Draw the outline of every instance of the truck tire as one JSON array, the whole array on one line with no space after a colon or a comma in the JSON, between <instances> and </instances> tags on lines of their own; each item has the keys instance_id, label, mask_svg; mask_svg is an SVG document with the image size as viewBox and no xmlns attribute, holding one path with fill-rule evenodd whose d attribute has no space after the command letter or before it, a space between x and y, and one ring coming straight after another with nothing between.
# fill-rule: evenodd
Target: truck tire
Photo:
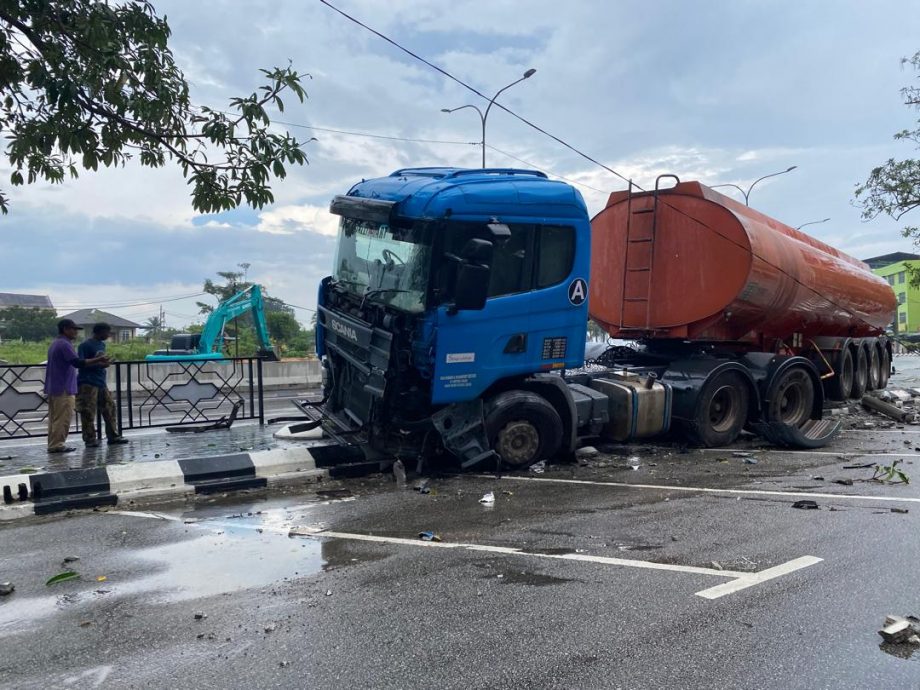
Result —
<instances>
[{"instance_id":1,"label":"truck tire","mask_svg":"<svg viewBox=\"0 0 920 690\"><path fill-rule=\"evenodd\" d=\"M698 444L707 447L725 446L733 442L737 437L747 421L750 395L748 384L744 377L737 371L725 371L718 374L706 383L697 400L695 416L688 429L691 435Z\"/></svg>"},{"instance_id":2,"label":"truck tire","mask_svg":"<svg viewBox=\"0 0 920 690\"><path fill-rule=\"evenodd\" d=\"M772 422L778 422L798 428L812 417L815 392L814 383L806 368L798 366L793 366L780 374L778 379L772 386L771 398L767 403L764 410L765 421Z\"/></svg>"},{"instance_id":3,"label":"truck tire","mask_svg":"<svg viewBox=\"0 0 920 690\"><path fill-rule=\"evenodd\" d=\"M867 367L867 390L875 390L879 388L880 374L880 362L879 351L876 343L872 343L869 347Z\"/></svg>"},{"instance_id":4,"label":"truck tire","mask_svg":"<svg viewBox=\"0 0 920 690\"><path fill-rule=\"evenodd\" d=\"M854 373L854 362L852 352L849 348L844 348L839 353L835 363L835 376L828 379L825 385L826 394L829 399L837 401L843 401L847 400L852 389Z\"/></svg>"},{"instance_id":5,"label":"truck tire","mask_svg":"<svg viewBox=\"0 0 920 690\"><path fill-rule=\"evenodd\" d=\"M856 352L853 382L850 392L850 397L854 399L861 399L866 391L868 376L868 360L865 348L859 346Z\"/></svg>"},{"instance_id":6,"label":"truck tire","mask_svg":"<svg viewBox=\"0 0 920 690\"><path fill-rule=\"evenodd\" d=\"M880 347L880 364L879 389L883 389L886 387L890 377L891 369L891 359L888 349L884 345Z\"/></svg>"},{"instance_id":7,"label":"truck tire","mask_svg":"<svg viewBox=\"0 0 920 690\"><path fill-rule=\"evenodd\" d=\"M544 398L533 392L516 390L499 394L487 403L485 425L491 447L499 456L504 466L511 469L525 469L536 462L554 457L561 445L563 429L561 419L555 408Z\"/></svg>"}]
</instances>

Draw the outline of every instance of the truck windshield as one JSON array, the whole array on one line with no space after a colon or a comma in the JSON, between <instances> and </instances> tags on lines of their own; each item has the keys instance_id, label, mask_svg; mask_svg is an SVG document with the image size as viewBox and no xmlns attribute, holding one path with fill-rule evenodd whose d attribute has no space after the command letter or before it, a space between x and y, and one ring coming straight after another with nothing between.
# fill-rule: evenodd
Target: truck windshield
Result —
<instances>
[{"instance_id":1,"label":"truck windshield","mask_svg":"<svg viewBox=\"0 0 920 690\"><path fill-rule=\"evenodd\" d=\"M369 300L383 303L404 311L417 313L424 310L431 256L430 245L422 239L420 231L391 228L388 224L341 217L335 260L334 280L344 289Z\"/></svg>"}]
</instances>

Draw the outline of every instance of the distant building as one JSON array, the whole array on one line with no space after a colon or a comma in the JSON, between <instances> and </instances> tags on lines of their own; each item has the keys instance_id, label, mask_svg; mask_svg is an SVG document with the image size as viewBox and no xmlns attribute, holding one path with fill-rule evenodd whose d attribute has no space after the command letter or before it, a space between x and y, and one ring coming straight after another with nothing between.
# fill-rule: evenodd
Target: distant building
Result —
<instances>
[{"instance_id":1,"label":"distant building","mask_svg":"<svg viewBox=\"0 0 920 690\"><path fill-rule=\"evenodd\" d=\"M894 332L903 334L920 332L920 287L911 286L907 268L920 270L920 256L898 253L905 256L916 257L912 259L901 260L873 269L874 273L887 280L894 290L898 304L895 319L891 326Z\"/></svg>"},{"instance_id":2,"label":"distant building","mask_svg":"<svg viewBox=\"0 0 920 690\"><path fill-rule=\"evenodd\" d=\"M60 318L68 318L84 328L85 334L88 337L94 324L100 322L104 322L112 326L112 340L116 342L126 342L135 338L137 330L144 326L113 314L96 309L83 309L63 316Z\"/></svg>"},{"instance_id":3,"label":"distant building","mask_svg":"<svg viewBox=\"0 0 920 690\"><path fill-rule=\"evenodd\" d=\"M895 252L863 260L873 270L886 267L898 262L920 260L920 255L903 252Z\"/></svg>"},{"instance_id":4,"label":"distant building","mask_svg":"<svg viewBox=\"0 0 920 690\"><path fill-rule=\"evenodd\" d=\"M34 308L41 309L54 310L54 306L48 296L27 294L11 293L0 293L0 309L12 307Z\"/></svg>"}]
</instances>

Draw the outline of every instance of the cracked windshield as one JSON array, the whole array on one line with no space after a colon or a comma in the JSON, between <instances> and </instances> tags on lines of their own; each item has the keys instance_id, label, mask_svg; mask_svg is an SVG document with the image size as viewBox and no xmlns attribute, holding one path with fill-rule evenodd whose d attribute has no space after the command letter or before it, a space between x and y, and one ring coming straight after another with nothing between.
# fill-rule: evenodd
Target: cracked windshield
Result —
<instances>
[{"instance_id":1,"label":"cracked windshield","mask_svg":"<svg viewBox=\"0 0 920 690\"><path fill-rule=\"evenodd\" d=\"M394 238L393 229L387 224L342 217L335 262L335 280L346 290L404 311L419 312L424 309L429 265L430 249L428 245Z\"/></svg>"}]
</instances>

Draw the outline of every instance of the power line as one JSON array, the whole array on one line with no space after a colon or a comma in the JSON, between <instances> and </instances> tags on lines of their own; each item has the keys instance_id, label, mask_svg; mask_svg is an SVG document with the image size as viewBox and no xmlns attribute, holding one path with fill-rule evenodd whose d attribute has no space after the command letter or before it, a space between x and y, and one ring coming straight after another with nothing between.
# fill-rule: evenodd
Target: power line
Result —
<instances>
[{"instance_id":1,"label":"power line","mask_svg":"<svg viewBox=\"0 0 920 690\"><path fill-rule=\"evenodd\" d=\"M55 309L75 309L92 308L96 309L111 308L122 308L152 305L167 302L179 301L185 299L189 299L207 294L204 291L187 295L165 298L158 298L142 302L116 302L102 305L96 304L74 303L66 303L56 305Z\"/></svg>"},{"instance_id":2,"label":"power line","mask_svg":"<svg viewBox=\"0 0 920 690\"><path fill-rule=\"evenodd\" d=\"M534 169L542 169L542 167L535 164L496 147L490 144L486 144L486 147L498 153L530 167ZM571 184L580 186L593 191L603 194L608 194L609 192L595 188L591 186L549 171L555 177Z\"/></svg>"},{"instance_id":3,"label":"power line","mask_svg":"<svg viewBox=\"0 0 920 690\"><path fill-rule=\"evenodd\" d=\"M287 126L346 135L395 141L401 141L415 143L421 143L472 146L480 146L480 142L474 142L443 140L416 138L411 138L351 131L287 122L279 120L273 120L274 123Z\"/></svg>"}]
</instances>

